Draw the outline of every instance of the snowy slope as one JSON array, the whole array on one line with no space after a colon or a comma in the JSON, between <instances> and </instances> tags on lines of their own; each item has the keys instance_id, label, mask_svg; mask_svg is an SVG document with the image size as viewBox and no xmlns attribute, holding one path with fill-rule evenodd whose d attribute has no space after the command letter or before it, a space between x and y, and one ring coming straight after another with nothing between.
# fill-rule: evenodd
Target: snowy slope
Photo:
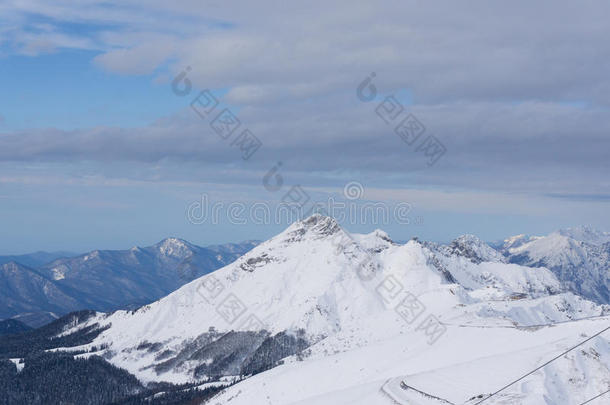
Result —
<instances>
[{"instance_id":1,"label":"snowy slope","mask_svg":"<svg viewBox=\"0 0 610 405\"><path fill-rule=\"evenodd\" d=\"M100 314L63 332L67 335L95 323L106 328L91 344L66 350L96 350L113 364L123 367L144 381L204 382L226 377L257 374L231 387L211 402L225 404L340 404L344 403L389 404L391 395L420 395L419 404L443 398L453 403L464 403L474 396L487 394L524 372L609 324L610 308L595 304L564 290L551 270L510 264L473 236L462 237L446 247L412 240L403 245L395 244L382 230L366 235L350 235L331 218L315 215L254 248L233 263L188 284L164 298L139 310ZM595 349L598 354L568 356L560 374L543 370L509 393L530 404L547 397L569 405L610 383L607 350ZM401 388L401 380L432 397ZM599 337L594 346L607 347L607 337ZM596 376L583 382L583 374Z\"/></svg>"},{"instance_id":2,"label":"snowy slope","mask_svg":"<svg viewBox=\"0 0 610 405\"><path fill-rule=\"evenodd\" d=\"M601 231L593 228L589 226L579 226L581 227L569 228L563 229L558 231L559 234L569 237L573 239L595 245L599 245L610 242L610 232Z\"/></svg>"},{"instance_id":3,"label":"snowy slope","mask_svg":"<svg viewBox=\"0 0 610 405\"><path fill-rule=\"evenodd\" d=\"M556 356L575 344L600 330L610 322L609 318L563 324L534 331L514 328L477 328L449 327L445 338L430 346L421 333L408 332L373 345L288 363L239 383L211 400L212 404L332 405L345 404L363 405L420 404L443 404L437 400L428 400L412 391L400 388L400 382L428 394L456 404L474 404L471 398L492 393ZM536 373L485 403L498 404L579 404L607 389L610 378L610 352L607 338L600 337L584 347L582 351L574 351L563 359Z\"/></svg>"}]
</instances>

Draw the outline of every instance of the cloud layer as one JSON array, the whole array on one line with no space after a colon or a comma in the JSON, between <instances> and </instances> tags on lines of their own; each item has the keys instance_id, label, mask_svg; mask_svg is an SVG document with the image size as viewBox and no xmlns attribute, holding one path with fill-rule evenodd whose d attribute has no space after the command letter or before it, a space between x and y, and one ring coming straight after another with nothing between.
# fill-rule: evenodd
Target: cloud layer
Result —
<instances>
[{"instance_id":1,"label":"cloud layer","mask_svg":"<svg viewBox=\"0 0 610 405\"><path fill-rule=\"evenodd\" d=\"M120 161L141 164L186 162L204 167L209 178L231 170L229 181L253 181L279 160L299 178L312 183L343 177L370 179L392 187L411 186L504 191L578 198L610 196L609 165L610 46L607 1L559 1L495 3L478 1L465 6L454 2L384 1L375 3L314 1L299 5L280 2L122 1L8 1L1 8L3 53L37 54L65 49L87 49L99 51L93 62L100 68L118 74L154 76L154 80L168 80L189 66L193 92L184 98L185 110L141 128L128 129L109 126L72 131L36 130L0 134L0 161ZM264 144L251 161L243 163L237 150L217 136L187 107L198 89L220 89L227 94L221 99ZM377 104L390 94L409 94L405 106L447 147L447 154L430 169L425 158L407 145L374 113ZM373 71L379 98L364 104L355 97L356 86Z\"/></svg>"}]
</instances>

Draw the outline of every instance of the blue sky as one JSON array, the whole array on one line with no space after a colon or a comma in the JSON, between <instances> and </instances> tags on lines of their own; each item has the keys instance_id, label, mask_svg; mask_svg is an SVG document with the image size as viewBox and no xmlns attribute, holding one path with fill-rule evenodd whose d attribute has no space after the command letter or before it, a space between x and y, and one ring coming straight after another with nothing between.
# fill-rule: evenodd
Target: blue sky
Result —
<instances>
[{"instance_id":1,"label":"blue sky","mask_svg":"<svg viewBox=\"0 0 610 405\"><path fill-rule=\"evenodd\" d=\"M377 5L348 2L290 5L271 2L224 4L186 0L138 2L9 0L0 5L0 212L0 255L42 250L87 250L152 244L167 236L178 236L200 244L269 238L287 224L191 224L184 212L204 194L217 202L276 205L292 186L300 185L315 199L342 198L345 184L359 182L365 191L359 203L410 204L412 223L345 223L346 229L365 233L381 227L399 241L415 236L444 241L469 232L491 241L517 233L543 234L562 227L586 224L610 230L609 131L610 50L607 42L606 3L596 1L575 9L567 2L516 3L488 6L483 2L466 9L448 2L432 4L382 2ZM193 110L189 106L202 89L209 89L220 102L214 114L228 107L264 145L248 160L243 160L232 139L223 140ZM393 95L406 114L413 114L425 128L425 137L432 135L445 146L446 152L432 167L417 145L405 142L378 115L380 102ZM271 193L262 186L263 176L280 161L283 189ZM376 96L371 102L356 98L356 87L373 71ZM171 81L187 68L192 90L184 97L172 93Z\"/></svg>"},{"instance_id":2,"label":"blue sky","mask_svg":"<svg viewBox=\"0 0 610 405\"><path fill-rule=\"evenodd\" d=\"M4 78L3 89L12 97L3 97L0 101L0 106L4 119L1 127L5 131L26 130L36 128L55 128L69 130L88 127L105 126L135 127L145 125L161 117L175 112L182 108L184 103L175 97L169 97L166 83L153 83L153 75L126 76L105 71L94 65L92 60L100 52L80 50L69 50L61 52L36 56L16 55L5 56L0 67L0 75Z\"/></svg>"}]
</instances>

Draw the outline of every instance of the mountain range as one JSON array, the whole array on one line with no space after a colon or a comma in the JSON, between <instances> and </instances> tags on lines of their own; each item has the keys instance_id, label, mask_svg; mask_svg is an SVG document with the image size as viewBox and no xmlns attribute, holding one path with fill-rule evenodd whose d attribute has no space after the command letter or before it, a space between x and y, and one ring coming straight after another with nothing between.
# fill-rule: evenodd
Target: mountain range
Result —
<instances>
[{"instance_id":1,"label":"mountain range","mask_svg":"<svg viewBox=\"0 0 610 405\"><path fill-rule=\"evenodd\" d=\"M555 243L530 245L545 238L511 237L497 250L470 234L445 245L414 239L399 245L380 229L364 236L344 231L334 219L317 214L297 223L220 269L189 282L160 300L133 310L79 314L52 327L40 347L84 361L100 358L136 377L143 384L186 384L190 387L223 389L205 404L322 404L469 404L582 404L610 387L610 346L606 332L610 329L610 306L589 300L583 293L603 290L593 281L584 289L574 280L589 277L591 269L570 273L570 277L557 277L565 274L542 265L541 257L550 259ZM0 355L27 369L32 348L15 340L0 342ZM44 267L57 281L70 277L70 270L54 265ZM562 248L552 263L565 264ZM163 399L164 392L157 392L149 401ZM598 247L600 241L587 240L582 243ZM572 232L568 239L590 237ZM34 330L27 339L39 339ZM181 251L172 242L172 252Z\"/></svg>"},{"instance_id":2,"label":"mountain range","mask_svg":"<svg viewBox=\"0 0 610 405\"><path fill-rule=\"evenodd\" d=\"M79 255L76 253L64 251L52 252L37 251L33 253L18 255L14 255L0 256L0 265L5 264L10 262L14 262L30 267L36 267L41 266L50 262L57 259L68 257L73 257Z\"/></svg>"},{"instance_id":3,"label":"mountain range","mask_svg":"<svg viewBox=\"0 0 610 405\"><path fill-rule=\"evenodd\" d=\"M565 288L588 299L603 304L610 304L610 233L598 231L590 227L583 227L564 229L543 237L520 235L507 239L498 247L511 263L516 263L532 267L546 267L554 273Z\"/></svg>"},{"instance_id":4,"label":"mountain range","mask_svg":"<svg viewBox=\"0 0 610 405\"><path fill-rule=\"evenodd\" d=\"M168 294L187 282L224 266L250 250L258 242L248 241L243 243L201 247L177 238L168 238L152 246L140 248L134 247L128 250L97 250L72 257L56 258L57 254L37 254L12 257L25 259L28 265L12 261L0 265L0 319L15 318L35 328L70 312L83 309L110 311L117 309L135 308L154 301ZM40 264L43 258L51 258L50 262Z\"/></svg>"}]
</instances>

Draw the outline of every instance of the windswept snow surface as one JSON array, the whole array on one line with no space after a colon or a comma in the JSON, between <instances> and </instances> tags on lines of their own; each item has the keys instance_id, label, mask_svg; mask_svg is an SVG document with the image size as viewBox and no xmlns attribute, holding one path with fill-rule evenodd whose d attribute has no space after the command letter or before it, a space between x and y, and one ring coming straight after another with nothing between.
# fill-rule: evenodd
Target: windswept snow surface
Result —
<instances>
[{"instance_id":1,"label":"windswept snow surface","mask_svg":"<svg viewBox=\"0 0 610 405\"><path fill-rule=\"evenodd\" d=\"M546 269L510 264L475 237L462 237L446 247L412 240L403 245L395 244L382 230L366 235L350 235L331 218L315 215L292 226L224 268L189 283L168 296L136 311L100 314L63 332L70 333L95 323L108 328L82 350L96 349L112 363L126 369L143 381L210 382L215 377L207 372L221 360L232 365L221 369L225 376L240 374L255 348L275 344L263 339L274 335L283 347L288 340L297 348L305 341L311 346L301 353L283 358L283 364L255 375L221 392L210 404L393 404L390 395L382 388L399 380L431 397L405 390L402 404L423 404L441 399L460 405L479 395L487 395L610 324L610 310L564 290L554 274ZM603 335L493 398L486 403L577 404L610 386L608 336Z\"/></svg>"}]
</instances>

